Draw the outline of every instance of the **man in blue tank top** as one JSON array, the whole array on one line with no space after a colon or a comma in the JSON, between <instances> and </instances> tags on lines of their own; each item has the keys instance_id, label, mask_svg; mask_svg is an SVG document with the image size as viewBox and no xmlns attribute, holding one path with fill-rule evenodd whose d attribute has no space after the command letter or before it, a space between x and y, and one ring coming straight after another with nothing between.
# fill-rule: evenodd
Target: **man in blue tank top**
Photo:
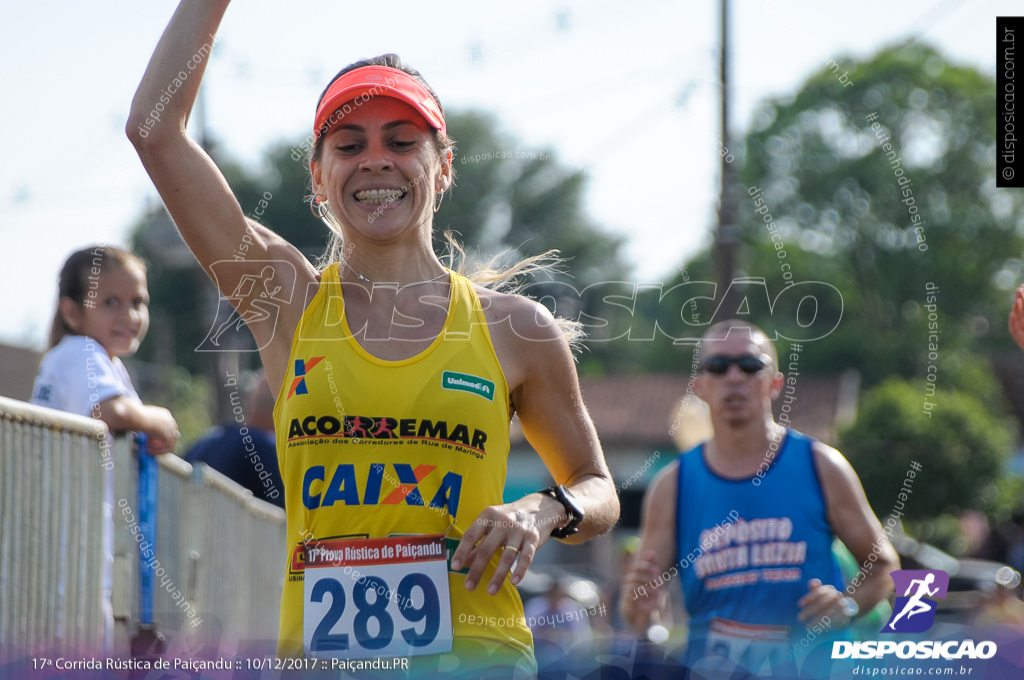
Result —
<instances>
[{"instance_id":1,"label":"man in blue tank top","mask_svg":"<svg viewBox=\"0 0 1024 680\"><path fill-rule=\"evenodd\" d=\"M854 470L838 451L774 421L771 406L784 384L773 344L760 329L744 321L725 321L712 326L702 338L695 394L708 404L713 428L712 439L683 454L660 473L646 492L638 557L626 578L621 606L624 617L641 635L654 625L667 602L667 583L679 580L689 618L689 640L684 662L700 674L726 672L722 677L789 675L820 642L840 636L859 611L868 611L893 590L889 573L899 567L897 556L870 507ZM837 536L861 564L860 572L846 589L830 547Z\"/></svg>"}]
</instances>

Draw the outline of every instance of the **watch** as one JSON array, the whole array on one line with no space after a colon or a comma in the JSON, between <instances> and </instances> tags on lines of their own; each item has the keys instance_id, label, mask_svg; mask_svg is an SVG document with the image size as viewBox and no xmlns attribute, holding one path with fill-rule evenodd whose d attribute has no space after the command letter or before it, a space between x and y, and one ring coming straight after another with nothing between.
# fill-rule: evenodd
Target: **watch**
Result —
<instances>
[{"instance_id":1,"label":"watch","mask_svg":"<svg viewBox=\"0 0 1024 680\"><path fill-rule=\"evenodd\" d=\"M561 503L564 507L569 520L568 524L563 527L558 527L551 531L551 536L555 538L565 538L578 532L578 526L583 520L585 516L584 511L577 502L573 493L568 489L561 485L557 485L545 489L539 492L548 495Z\"/></svg>"}]
</instances>

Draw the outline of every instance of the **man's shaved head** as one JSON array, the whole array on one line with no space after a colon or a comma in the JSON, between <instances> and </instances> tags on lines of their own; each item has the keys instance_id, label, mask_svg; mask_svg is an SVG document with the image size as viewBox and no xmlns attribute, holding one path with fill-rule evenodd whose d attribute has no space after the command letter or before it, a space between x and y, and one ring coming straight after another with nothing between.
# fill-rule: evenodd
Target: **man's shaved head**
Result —
<instances>
[{"instance_id":1,"label":"man's shaved head","mask_svg":"<svg viewBox=\"0 0 1024 680\"><path fill-rule=\"evenodd\" d=\"M773 343L764 331L755 325L748 322L736 319L730 319L713 324L704 334L701 339L701 354L704 355L704 348L707 343L726 339L734 335L747 339L761 348L763 352L771 358L777 368L778 362L777 352Z\"/></svg>"}]
</instances>

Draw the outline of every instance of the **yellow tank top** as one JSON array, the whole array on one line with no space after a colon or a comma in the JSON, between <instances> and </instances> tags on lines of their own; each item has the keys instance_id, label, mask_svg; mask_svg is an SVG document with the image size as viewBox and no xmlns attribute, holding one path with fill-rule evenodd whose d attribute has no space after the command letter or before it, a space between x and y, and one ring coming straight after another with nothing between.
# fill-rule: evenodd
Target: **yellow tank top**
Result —
<instances>
[{"instance_id":1,"label":"yellow tank top","mask_svg":"<svg viewBox=\"0 0 1024 680\"><path fill-rule=\"evenodd\" d=\"M304 576L307 545L325 541L337 549L344 541L408 535L447 535L448 581L454 639L477 638L532 660L532 635L525 623L521 599L507 578L494 597L486 589L498 559L496 554L474 592L465 590L465 574L451 571L449 559L464 531L487 506L502 504L509 448L509 389L492 345L480 302L469 280L452 272L448 313L443 329L428 348L410 359L389 362L370 355L353 337L345 317L337 264L324 269L319 289L303 315L295 334L288 371L275 406L277 450L286 492L288 551L281 611L279 655L303 655L304 604ZM353 606L353 592L336 596ZM341 629L326 621L327 628L336 633Z\"/></svg>"}]
</instances>

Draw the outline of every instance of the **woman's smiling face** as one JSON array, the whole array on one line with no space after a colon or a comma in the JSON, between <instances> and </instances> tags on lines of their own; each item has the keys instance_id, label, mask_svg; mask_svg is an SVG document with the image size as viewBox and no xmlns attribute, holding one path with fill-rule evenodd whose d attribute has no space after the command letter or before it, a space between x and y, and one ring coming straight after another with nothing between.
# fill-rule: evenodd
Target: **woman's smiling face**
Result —
<instances>
[{"instance_id":1,"label":"woman's smiling face","mask_svg":"<svg viewBox=\"0 0 1024 680\"><path fill-rule=\"evenodd\" d=\"M353 110L338 121L325 136L321 153L311 164L314 192L329 201L330 208L343 227L374 240L390 241L417 227L431 226L435 193L450 186L451 162L441 157L435 143L435 131L413 107L397 99L385 96L376 96L358 106L349 104Z\"/></svg>"}]
</instances>

